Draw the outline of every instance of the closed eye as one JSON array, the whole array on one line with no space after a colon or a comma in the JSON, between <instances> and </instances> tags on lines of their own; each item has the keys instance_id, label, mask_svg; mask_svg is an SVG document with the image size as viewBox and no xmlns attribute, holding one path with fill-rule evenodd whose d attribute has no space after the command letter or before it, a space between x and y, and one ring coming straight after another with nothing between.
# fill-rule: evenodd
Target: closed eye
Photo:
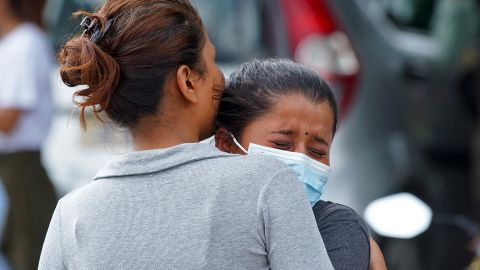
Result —
<instances>
[{"instance_id":1,"label":"closed eye","mask_svg":"<svg viewBox=\"0 0 480 270\"><path fill-rule=\"evenodd\" d=\"M271 141L272 144L274 148L276 148L282 150L289 150L291 148L292 144L288 142L280 141Z\"/></svg>"},{"instance_id":2,"label":"closed eye","mask_svg":"<svg viewBox=\"0 0 480 270\"><path fill-rule=\"evenodd\" d=\"M316 157L324 157L328 155L327 152L312 148L311 147L308 151L313 155Z\"/></svg>"}]
</instances>

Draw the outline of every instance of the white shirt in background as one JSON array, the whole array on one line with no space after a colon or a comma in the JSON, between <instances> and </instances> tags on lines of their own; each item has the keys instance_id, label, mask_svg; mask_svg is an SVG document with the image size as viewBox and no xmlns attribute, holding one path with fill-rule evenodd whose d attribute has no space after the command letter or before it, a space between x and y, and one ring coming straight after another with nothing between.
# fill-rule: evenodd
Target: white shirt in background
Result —
<instances>
[{"instance_id":1,"label":"white shirt in background","mask_svg":"<svg viewBox=\"0 0 480 270\"><path fill-rule=\"evenodd\" d=\"M29 23L24 23L0 39L0 108L19 109L23 111L12 133L8 134L0 133L0 153L8 153L20 151L39 150L48 132L53 111L53 107L49 81L51 69L53 64L51 47L46 34L36 25Z\"/></svg>"}]
</instances>

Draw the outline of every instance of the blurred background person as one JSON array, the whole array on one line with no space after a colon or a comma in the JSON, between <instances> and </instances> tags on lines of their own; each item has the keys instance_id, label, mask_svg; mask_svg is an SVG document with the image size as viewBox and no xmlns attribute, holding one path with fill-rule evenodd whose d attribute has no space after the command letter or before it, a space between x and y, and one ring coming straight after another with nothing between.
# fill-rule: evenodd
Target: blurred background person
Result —
<instances>
[{"instance_id":1,"label":"blurred background person","mask_svg":"<svg viewBox=\"0 0 480 270\"><path fill-rule=\"evenodd\" d=\"M51 101L50 84L50 73L53 61L51 48L47 37L42 28L42 12L45 1L39 0L0 0L0 72L1 76L0 85L0 177L4 182L9 200L9 211L1 248L14 269L37 269L39 257L50 218L56 204L56 198L54 189L41 162L40 149L49 129L53 109Z\"/></svg>"}]
</instances>

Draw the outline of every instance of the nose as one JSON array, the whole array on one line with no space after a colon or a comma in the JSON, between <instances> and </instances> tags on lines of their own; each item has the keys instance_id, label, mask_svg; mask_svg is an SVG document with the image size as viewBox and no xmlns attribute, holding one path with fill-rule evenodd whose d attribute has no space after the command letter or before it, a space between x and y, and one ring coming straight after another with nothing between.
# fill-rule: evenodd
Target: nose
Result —
<instances>
[{"instance_id":1,"label":"nose","mask_svg":"<svg viewBox=\"0 0 480 270\"><path fill-rule=\"evenodd\" d=\"M306 155L308 155L307 148L305 144L301 143L300 144L296 144L294 147L293 151L298 153L302 153Z\"/></svg>"}]
</instances>

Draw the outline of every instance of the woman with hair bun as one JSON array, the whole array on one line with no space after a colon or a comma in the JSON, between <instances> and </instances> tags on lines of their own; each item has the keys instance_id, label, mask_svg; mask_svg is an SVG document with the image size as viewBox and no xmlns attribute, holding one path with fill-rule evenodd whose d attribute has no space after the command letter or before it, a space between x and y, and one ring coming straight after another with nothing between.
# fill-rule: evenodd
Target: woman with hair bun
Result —
<instances>
[{"instance_id":1,"label":"woman with hair bun","mask_svg":"<svg viewBox=\"0 0 480 270\"><path fill-rule=\"evenodd\" d=\"M132 134L134 151L102 168L91 183L69 194L59 201L50 224L42 252L39 269L311 269L333 269L307 199L293 171L284 164L271 158L234 155L222 152L212 145L197 143L213 134L218 102L215 97L221 94L224 86L224 79L215 63L215 49L209 40L200 18L188 0L107 0L96 13L81 13L87 17L81 22L85 33L68 41L60 53L61 77L68 86L83 86L75 95L84 125L84 111L89 107L101 119L105 115L119 125L128 128Z\"/></svg>"}]
</instances>

